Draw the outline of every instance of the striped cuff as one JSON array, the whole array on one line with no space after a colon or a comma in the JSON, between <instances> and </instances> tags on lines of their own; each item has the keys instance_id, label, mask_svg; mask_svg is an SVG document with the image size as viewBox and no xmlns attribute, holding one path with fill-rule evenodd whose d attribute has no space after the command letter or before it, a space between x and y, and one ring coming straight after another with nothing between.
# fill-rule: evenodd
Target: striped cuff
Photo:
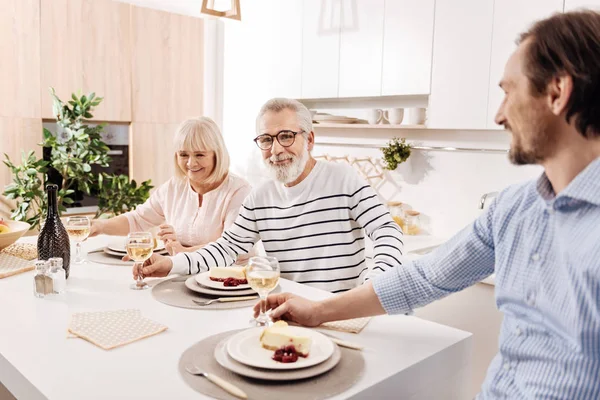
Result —
<instances>
[{"instance_id":1,"label":"striped cuff","mask_svg":"<svg viewBox=\"0 0 600 400\"><path fill-rule=\"evenodd\" d=\"M404 290L408 290L409 286L406 281L406 278L403 272L409 265L405 265L400 267L389 270L372 278L373 287L380 302L387 314L406 314L413 310L411 310L404 292Z\"/></svg>"},{"instance_id":2,"label":"striped cuff","mask_svg":"<svg viewBox=\"0 0 600 400\"><path fill-rule=\"evenodd\" d=\"M181 275L190 275L191 262L189 256L184 253L180 253L170 258L173 262L173 266L171 270L168 275L178 274Z\"/></svg>"}]
</instances>

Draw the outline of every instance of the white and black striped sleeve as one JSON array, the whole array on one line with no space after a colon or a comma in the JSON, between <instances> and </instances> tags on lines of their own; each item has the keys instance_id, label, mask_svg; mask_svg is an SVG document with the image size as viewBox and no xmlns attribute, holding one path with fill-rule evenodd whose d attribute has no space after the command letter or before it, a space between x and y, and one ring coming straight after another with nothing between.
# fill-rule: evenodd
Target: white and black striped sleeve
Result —
<instances>
[{"instance_id":1,"label":"white and black striped sleeve","mask_svg":"<svg viewBox=\"0 0 600 400\"><path fill-rule=\"evenodd\" d=\"M260 239L255 217L252 198L249 195L242 205L238 216L230 227L224 231L220 238L198 250L191 252L180 253L172 257L173 267L169 274L179 274L183 275L196 274L200 272L206 271L213 267L224 267L232 265L236 261L238 256L250 252L256 242Z\"/></svg>"},{"instance_id":2,"label":"white and black striped sleeve","mask_svg":"<svg viewBox=\"0 0 600 400\"><path fill-rule=\"evenodd\" d=\"M374 263L365 276L365 280L369 279L391 268L397 267L401 265L403 243L402 238L402 231L392 218L388 210L380 201L376 193L371 186L361 179L357 179L361 184L352 196L352 214L354 219L362 226L373 243L374 256L373 257Z\"/></svg>"}]
</instances>

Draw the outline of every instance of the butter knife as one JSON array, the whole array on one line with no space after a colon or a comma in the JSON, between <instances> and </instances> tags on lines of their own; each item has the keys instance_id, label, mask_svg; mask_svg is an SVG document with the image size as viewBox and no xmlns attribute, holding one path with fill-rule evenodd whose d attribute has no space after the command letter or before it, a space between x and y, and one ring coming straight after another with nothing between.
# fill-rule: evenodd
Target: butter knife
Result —
<instances>
[{"instance_id":1,"label":"butter knife","mask_svg":"<svg viewBox=\"0 0 600 400\"><path fill-rule=\"evenodd\" d=\"M246 393L236 386L217 376L213 374L204 372L198 368L194 366L186 366L185 368L188 373L195 375L203 376L216 385L220 387L229 393L239 398L243 399L247 399Z\"/></svg>"}]
</instances>

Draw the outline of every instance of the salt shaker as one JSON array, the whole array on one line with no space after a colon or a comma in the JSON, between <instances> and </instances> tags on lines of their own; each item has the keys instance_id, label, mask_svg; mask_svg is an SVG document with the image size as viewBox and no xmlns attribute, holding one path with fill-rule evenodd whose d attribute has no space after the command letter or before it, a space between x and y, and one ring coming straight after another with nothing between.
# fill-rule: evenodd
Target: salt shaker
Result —
<instances>
[{"instance_id":1,"label":"salt shaker","mask_svg":"<svg viewBox=\"0 0 600 400\"><path fill-rule=\"evenodd\" d=\"M43 260L39 260L34 263L35 267L34 284L34 296L41 298L45 297L45 295L53 293L53 285L52 278L48 275L49 269L48 271L49 263Z\"/></svg>"},{"instance_id":2,"label":"salt shaker","mask_svg":"<svg viewBox=\"0 0 600 400\"><path fill-rule=\"evenodd\" d=\"M63 267L63 259L59 257L49 258L50 269L49 267L49 275L52 279L53 289L53 293L58 294L64 293L66 289L66 273Z\"/></svg>"}]
</instances>

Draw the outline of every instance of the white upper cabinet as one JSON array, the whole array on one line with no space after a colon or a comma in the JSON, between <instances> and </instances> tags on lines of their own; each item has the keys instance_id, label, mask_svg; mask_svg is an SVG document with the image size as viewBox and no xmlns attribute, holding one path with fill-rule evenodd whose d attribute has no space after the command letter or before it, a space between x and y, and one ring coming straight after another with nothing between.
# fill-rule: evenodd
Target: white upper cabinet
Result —
<instances>
[{"instance_id":1,"label":"white upper cabinet","mask_svg":"<svg viewBox=\"0 0 600 400\"><path fill-rule=\"evenodd\" d=\"M341 13L340 2L334 1L304 0L303 26L302 61L302 98L338 98L339 70L340 26L340 17Z\"/></svg>"},{"instance_id":2,"label":"white upper cabinet","mask_svg":"<svg viewBox=\"0 0 600 400\"><path fill-rule=\"evenodd\" d=\"M429 104L427 126L434 128L463 129L486 129L486 124L489 78L494 0L489 0L436 0L431 92Z\"/></svg>"},{"instance_id":3,"label":"white upper cabinet","mask_svg":"<svg viewBox=\"0 0 600 400\"><path fill-rule=\"evenodd\" d=\"M564 12L576 10L582 8L589 8L600 12L600 0L564 0Z\"/></svg>"},{"instance_id":4,"label":"white upper cabinet","mask_svg":"<svg viewBox=\"0 0 600 400\"><path fill-rule=\"evenodd\" d=\"M339 97L372 97L381 95L382 60L383 46L383 31L385 0L374 0L330 1L322 0L326 3L341 3L341 27L339 73Z\"/></svg>"},{"instance_id":5,"label":"white upper cabinet","mask_svg":"<svg viewBox=\"0 0 600 400\"><path fill-rule=\"evenodd\" d=\"M383 58L381 96L401 95L430 94L432 50L433 46L434 0L386 0L383 45Z\"/></svg>"},{"instance_id":6,"label":"white upper cabinet","mask_svg":"<svg viewBox=\"0 0 600 400\"><path fill-rule=\"evenodd\" d=\"M498 86L503 74L505 63L516 48L516 40L519 34L525 31L536 21L547 17L557 12L561 12L563 8L563 0L496 0L494 10L494 14L490 70L489 95L487 117L487 129L504 129L493 121L504 96L504 92Z\"/></svg>"}]
</instances>

